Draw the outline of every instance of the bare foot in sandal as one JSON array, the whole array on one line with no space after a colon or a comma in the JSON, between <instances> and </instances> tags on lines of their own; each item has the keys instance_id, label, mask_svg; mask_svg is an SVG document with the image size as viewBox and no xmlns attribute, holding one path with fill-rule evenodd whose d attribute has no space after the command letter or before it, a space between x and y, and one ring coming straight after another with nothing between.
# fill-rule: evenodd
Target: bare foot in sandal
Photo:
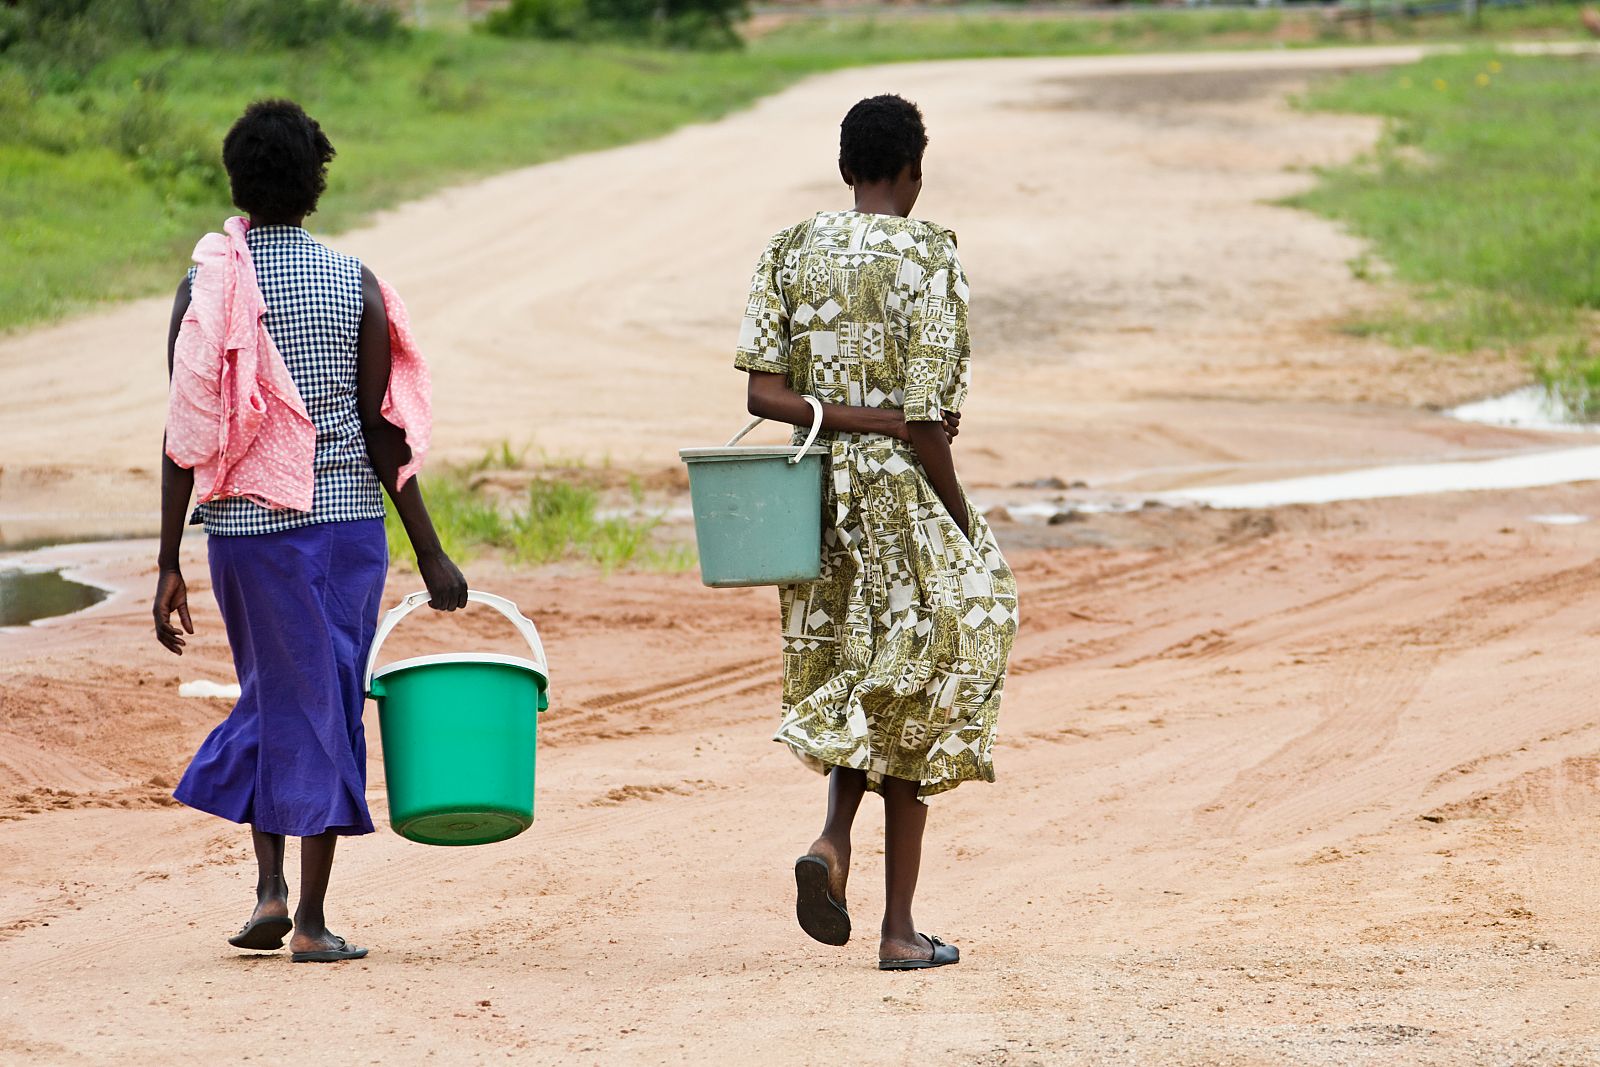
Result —
<instances>
[{"instance_id":1,"label":"bare foot in sandal","mask_svg":"<svg viewBox=\"0 0 1600 1067\"><path fill-rule=\"evenodd\" d=\"M847 841L841 845L826 837L819 837L809 848L808 855L818 856L827 864L829 871L829 893L841 905L846 905L846 891L852 849Z\"/></svg>"},{"instance_id":2,"label":"bare foot in sandal","mask_svg":"<svg viewBox=\"0 0 1600 1067\"><path fill-rule=\"evenodd\" d=\"M797 889L796 916L803 930L814 939L825 944L840 945L847 943L850 935L850 920L845 905L845 890L848 878L849 844L841 846L826 836L814 842L807 854L797 860L795 869Z\"/></svg>"},{"instance_id":3,"label":"bare foot in sandal","mask_svg":"<svg viewBox=\"0 0 1600 1067\"><path fill-rule=\"evenodd\" d=\"M960 954L957 948L946 943L938 937L916 933L914 942L885 936L880 941L878 966L880 970L905 970L926 969L944 966L959 962Z\"/></svg>"},{"instance_id":4,"label":"bare foot in sandal","mask_svg":"<svg viewBox=\"0 0 1600 1067\"><path fill-rule=\"evenodd\" d=\"M368 953L368 949L351 945L342 937L323 929L315 933L307 933L302 930L296 930L290 944L292 952L292 962L337 962L364 958Z\"/></svg>"},{"instance_id":5,"label":"bare foot in sandal","mask_svg":"<svg viewBox=\"0 0 1600 1067\"><path fill-rule=\"evenodd\" d=\"M246 924L234 935L228 938L228 943L237 948L253 951L271 951L281 948L292 927L287 905L287 886L280 877L265 882L258 886L258 902Z\"/></svg>"}]
</instances>

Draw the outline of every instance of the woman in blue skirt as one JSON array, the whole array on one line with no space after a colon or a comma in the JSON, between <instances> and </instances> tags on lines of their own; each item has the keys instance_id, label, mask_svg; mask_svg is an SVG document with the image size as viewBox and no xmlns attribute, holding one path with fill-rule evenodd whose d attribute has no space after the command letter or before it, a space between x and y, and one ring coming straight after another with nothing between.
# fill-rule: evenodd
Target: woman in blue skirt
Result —
<instances>
[{"instance_id":1,"label":"woman in blue skirt","mask_svg":"<svg viewBox=\"0 0 1600 1067\"><path fill-rule=\"evenodd\" d=\"M169 371L173 376L162 492L162 526L154 617L159 643L181 656L191 625L178 549L198 474L201 501L189 523L205 525L212 582L243 692L231 714L205 739L174 794L184 804L252 827L258 874L255 912L230 943L248 951L277 949L292 930L291 950L296 963L360 959L367 951L328 931L323 906L338 837L374 831L367 804L362 674L377 622L388 565L383 493L387 490L407 531L434 609L453 610L466 604L466 580L441 549L415 478L411 441L426 440L426 427L395 426L391 372L415 385L415 370L391 355L391 325L379 281L359 261L326 248L301 228L323 191L333 148L316 122L290 101L253 104L227 134L222 150L234 201L249 217L200 242L195 267L177 288L168 340ZM284 868L285 838L302 838L300 898L291 920Z\"/></svg>"}]
</instances>

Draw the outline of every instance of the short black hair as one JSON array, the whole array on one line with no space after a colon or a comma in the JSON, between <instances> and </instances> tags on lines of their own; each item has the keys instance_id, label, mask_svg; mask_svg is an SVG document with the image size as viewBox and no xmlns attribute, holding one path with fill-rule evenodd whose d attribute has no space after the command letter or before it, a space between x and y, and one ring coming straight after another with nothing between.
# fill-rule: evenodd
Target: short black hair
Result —
<instances>
[{"instance_id":1,"label":"short black hair","mask_svg":"<svg viewBox=\"0 0 1600 1067\"><path fill-rule=\"evenodd\" d=\"M841 123L840 148L840 166L858 181L876 181L893 179L909 164L920 163L928 140L921 112L917 105L897 95L887 94L863 99L852 107Z\"/></svg>"},{"instance_id":2,"label":"short black hair","mask_svg":"<svg viewBox=\"0 0 1600 1067\"><path fill-rule=\"evenodd\" d=\"M314 212L326 185L327 163L335 157L335 150L318 123L293 101L267 98L250 104L223 139L223 161L229 177L233 202L240 209L274 222L289 221Z\"/></svg>"}]
</instances>

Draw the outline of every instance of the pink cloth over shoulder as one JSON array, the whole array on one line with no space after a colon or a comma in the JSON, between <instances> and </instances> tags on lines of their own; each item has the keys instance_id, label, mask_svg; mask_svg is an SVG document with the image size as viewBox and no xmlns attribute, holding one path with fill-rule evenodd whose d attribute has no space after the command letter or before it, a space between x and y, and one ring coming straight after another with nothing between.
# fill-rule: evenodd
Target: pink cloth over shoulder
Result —
<instances>
[{"instance_id":1,"label":"pink cloth over shoulder","mask_svg":"<svg viewBox=\"0 0 1600 1067\"><path fill-rule=\"evenodd\" d=\"M266 309L247 244L248 219L229 218L222 234L206 234L192 254L197 267L188 306L175 345L166 430L166 453L177 465L194 469L198 503L240 496L270 508L311 511L314 497L316 432L282 356L264 326ZM392 367L381 411L385 419L404 431L412 456L399 474L400 487L420 470L431 438L430 374L410 329L406 309L392 288L379 280L389 324Z\"/></svg>"},{"instance_id":2,"label":"pink cloth over shoulder","mask_svg":"<svg viewBox=\"0 0 1600 1067\"><path fill-rule=\"evenodd\" d=\"M397 490L420 471L431 442L431 375L411 330L407 309L396 291L386 282L378 278L388 324L391 355L391 371L381 413L385 420L404 431L411 458L398 472Z\"/></svg>"},{"instance_id":3,"label":"pink cloth over shoulder","mask_svg":"<svg viewBox=\"0 0 1600 1067\"><path fill-rule=\"evenodd\" d=\"M175 345L167 415L166 453L176 464L195 470L196 499L201 503L226 497L244 497L271 508L311 511L313 501L316 430L282 357L264 326L266 309L245 238L249 221L230 217L222 234L206 234L192 253L197 266L189 303Z\"/></svg>"}]
</instances>

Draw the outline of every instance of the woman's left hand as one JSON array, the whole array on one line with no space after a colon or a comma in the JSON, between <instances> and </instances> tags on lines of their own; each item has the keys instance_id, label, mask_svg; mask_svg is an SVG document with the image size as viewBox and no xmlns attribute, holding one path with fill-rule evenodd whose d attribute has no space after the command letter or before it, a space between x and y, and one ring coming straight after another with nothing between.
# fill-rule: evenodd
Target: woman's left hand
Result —
<instances>
[{"instance_id":1,"label":"woman's left hand","mask_svg":"<svg viewBox=\"0 0 1600 1067\"><path fill-rule=\"evenodd\" d=\"M172 614L176 612L185 632L191 635L195 632L188 609L185 580L179 570L161 570L153 606L156 636L158 641L171 652L181 656L186 643L171 619Z\"/></svg>"},{"instance_id":2,"label":"woman's left hand","mask_svg":"<svg viewBox=\"0 0 1600 1067\"><path fill-rule=\"evenodd\" d=\"M944 410L942 414L942 420L947 439L952 442L958 436L961 417L959 412Z\"/></svg>"},{"instance_id":3,"label":"woman's left hand","mask_svg":"<svg viewBox=\"0 0 1600 1067\"><path fill-rule=\"evenodd\" d=\"M468 601L468 583L459 568L442 552L418 555L418 568L430 596L430 606L436 610L453 611L465 606Z\"/></svg>"}]
</instances>

